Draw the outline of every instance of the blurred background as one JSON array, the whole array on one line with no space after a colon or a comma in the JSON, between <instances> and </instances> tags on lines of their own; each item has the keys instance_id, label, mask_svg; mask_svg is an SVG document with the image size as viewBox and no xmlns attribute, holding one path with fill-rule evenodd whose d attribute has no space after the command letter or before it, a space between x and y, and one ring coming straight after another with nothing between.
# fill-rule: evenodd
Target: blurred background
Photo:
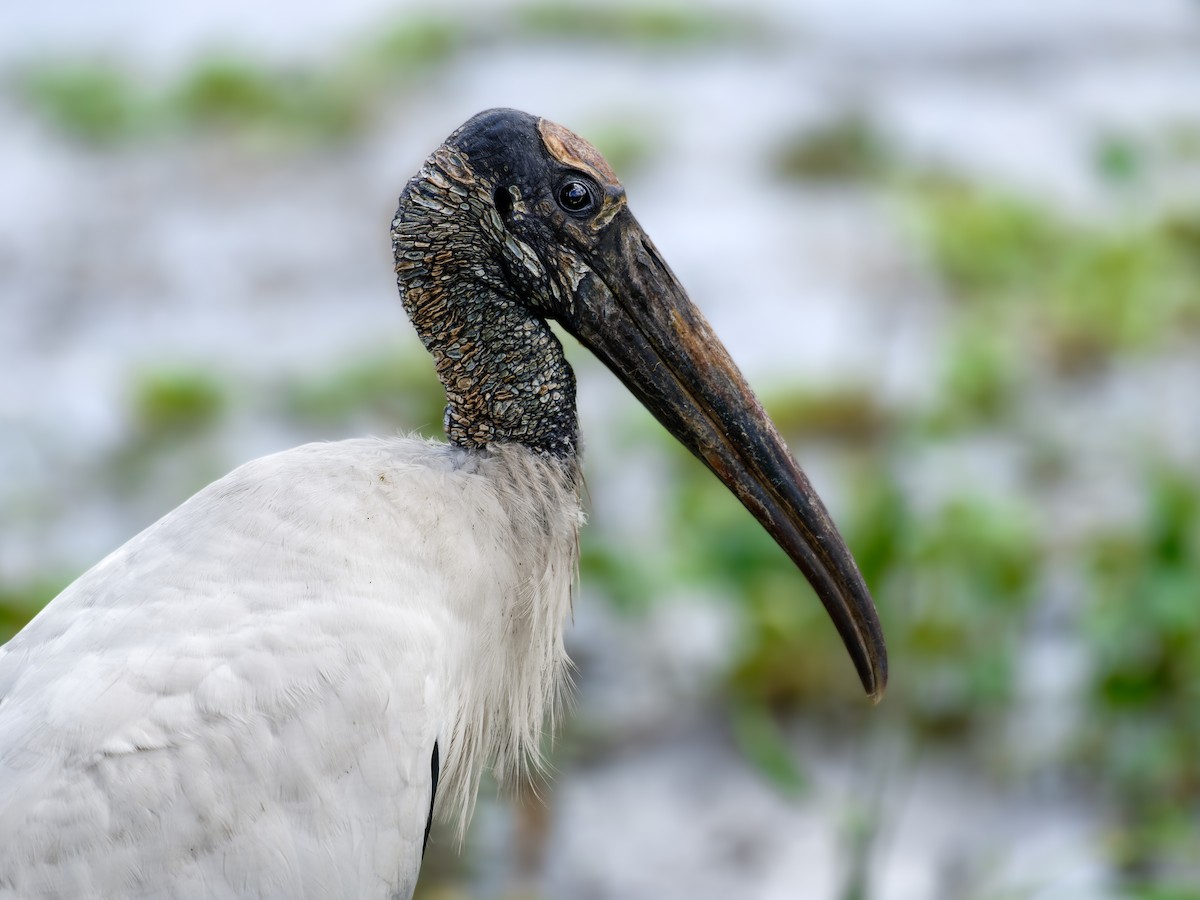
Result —
<instances>
[{"instance_id":1,"label":"blurred background","mask_svg":"<svg viewBox=\"0 0 1200 900\"><path fill-rule=\"evenodd\" d=\"M598 144L625 181L634 211L746 371L840 523L877 597L892 652L892 685L882 706L869 709L832 625L784 556L703 468L675 446L597 362L567 342L579 376L591 523L583 536L583 581L569 638L578 687L542 784L485 793L461 855L448 829L434 836L421 897L718 898L1149 898L1200 899L1200 3L1183 0L915 0L610 4L539 0L332 4L43 0L0 12L0 639L9 637L68 581L200 487L246 459L305 441L408 430L439 434L443 396L395 296L387 231L397 194L428 153L473 112L510 105L559 121Z\"/></svg>"}]
</instances>

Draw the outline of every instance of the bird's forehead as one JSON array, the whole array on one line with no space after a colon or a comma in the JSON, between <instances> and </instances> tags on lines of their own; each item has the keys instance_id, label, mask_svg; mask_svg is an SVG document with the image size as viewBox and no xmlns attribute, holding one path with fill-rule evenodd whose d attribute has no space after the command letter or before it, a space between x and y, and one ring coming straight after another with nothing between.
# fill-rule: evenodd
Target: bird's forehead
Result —
<instances>
[{"instance_id":1,"label":"bird's forehead","mask_svg":"<svg viewBox=\"0 0 1200 900\"><path fill-rule=\"evenodd\" d=\"M608 163L595 147L565 127L545 119L538 119L538 130L547 151L557 160L567 166L583 170L591 174L604 184L619 185L619 179Z\"/></svg>"}]
</instances>

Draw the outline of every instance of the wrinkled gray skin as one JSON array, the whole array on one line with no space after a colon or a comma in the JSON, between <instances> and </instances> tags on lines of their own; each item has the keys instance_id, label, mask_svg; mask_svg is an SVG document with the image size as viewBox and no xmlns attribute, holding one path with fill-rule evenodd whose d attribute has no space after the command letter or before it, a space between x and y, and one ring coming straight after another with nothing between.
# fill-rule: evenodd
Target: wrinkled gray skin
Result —
<instances>
[{"instance_id":1,"label":"wrinkled gray skin","mask_svg":"<svg viewBox=\"0 0 1200 900\"><path fill-rule=\"evenodd\" d=\"M559 268L542 262L506 230L500 211L512 218L524 217L532 185L548 179L545 171L496 171L491 150L509 160L526 160L532 166L546 154L533 146L528 153L512 153L511 141L526 135L536 140L535 117L509 110L494 110L476 117L454 133L404 189L391 231L398 283L405 309L432 358L447 395L445 426L449 441L475 450L496 442L520 443L540 453L568 460L576 455L578 440L574 374L538 303ZM464 144L473 148L469 158L457 148Z\"/></svg>"}]
</instances>

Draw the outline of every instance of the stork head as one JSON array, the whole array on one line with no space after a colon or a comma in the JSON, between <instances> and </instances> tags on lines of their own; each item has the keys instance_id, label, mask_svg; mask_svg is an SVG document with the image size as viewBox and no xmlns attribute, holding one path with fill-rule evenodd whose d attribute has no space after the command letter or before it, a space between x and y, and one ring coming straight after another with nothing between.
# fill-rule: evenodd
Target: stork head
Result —
<instances>
[{"instance_id":1,"label":"stork head","mask_svg":"<svg viewBox=\"0 0 1200 900\"><path fill-rule=\"evenodd\" d=\"M462 444L530 434L530 445L544 452L574 452L574 384L544 320L554 319L603 361L676 439L704 462L755 516L809 580L843 638L867 693L877 701L887 684L886 649L875 607L851 554L822 503L728 353L627 207L625 190L597 149L562 126L510 109L481 112L453 133L406 188L392 229L397 272L405 307L434 358L448 393L447 431ZM518 387L494 385L527 367L531 358L541 367L535 391L523 402ZM483 343L494 349L464 367L463 352L476 352ZM570 424L555 418L554 409L569 404ZM476 403L471 414L456 411L454 391L462 404ZM504 373L479 378L490 363ZM539 352L525 352L530 340L539 345Z\"/></svg>"}]
</instances>

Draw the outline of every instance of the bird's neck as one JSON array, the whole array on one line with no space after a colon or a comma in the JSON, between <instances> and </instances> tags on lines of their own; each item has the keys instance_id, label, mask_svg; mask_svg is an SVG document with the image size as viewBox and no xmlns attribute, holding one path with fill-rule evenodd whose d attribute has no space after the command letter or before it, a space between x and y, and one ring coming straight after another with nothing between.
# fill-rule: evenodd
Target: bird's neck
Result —
<instances>
[{"instance_id":1,"label":"bird's neck","mask_svg":"<svg viewBox=\"0 0 1200 900\"><path fill-rule=\"evenodd\" d=\"M461 207L476 202L429 173L433 159L405 190L392 229L398 283L404 306L420 338L432 356L447 397L445 427L450 442L477 450L496 443L518 443L573 468L578 445L575 380L559 341L545 320L529 310L506 280L500 265L485 249L494 242L461 223L494 219L494 211L479 209L463 215Z\"/></svg>"},{"instance_id":2,"label":"bird's neck","mask_svg":"<svg viewBox=\"0 0 1200 900\"><path fill-rule=\"evenodd\" d=\"M446 390L445 428L450 442L469 448L479 448L496 443L519 443L539 453L567 460L575 458L578 434L574 376L558 340L544 320L538 319L507 299L477 290L459 300L460 309L448 314L436 330L418 327L418 332L432 354L439 377Z\"/></svg>"}]
</instances>

